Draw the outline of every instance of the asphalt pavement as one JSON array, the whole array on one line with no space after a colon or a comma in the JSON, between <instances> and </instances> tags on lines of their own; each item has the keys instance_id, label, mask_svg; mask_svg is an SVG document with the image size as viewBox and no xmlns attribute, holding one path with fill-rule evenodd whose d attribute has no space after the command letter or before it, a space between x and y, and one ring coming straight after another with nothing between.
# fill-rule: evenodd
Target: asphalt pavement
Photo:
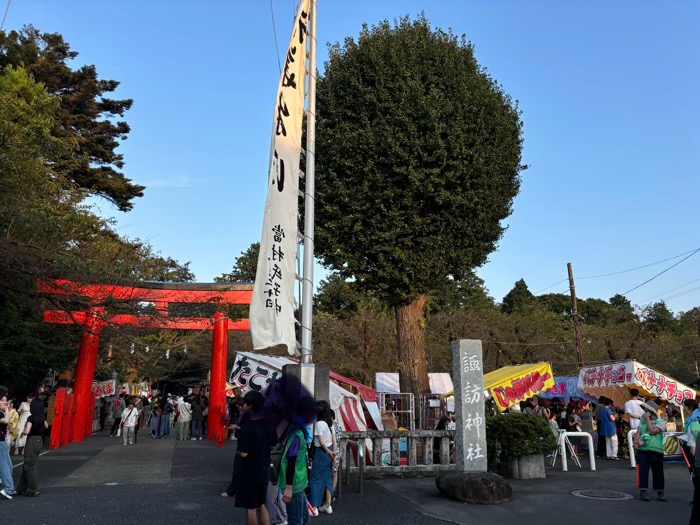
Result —
<instances>
[{"instance_id":1,"label":"asphalt pavement","mask_svg":"<svg viewBox=\"0 0 700 525\"><path fill-rule=\"evenodd\" d=\"M39 459L40 495L33 498L18 496L11 501L0 500L0 524L19 525L102 525L117 523L121 525L148 523L152 525L171 523L182 525L224 525L245 523L244 511L234 507L234 499L219 496L230 481L236 442L227 441L224 449L206 440L181 442L175 440L173 435L161 440L141 436L135 446L122 446L120 439L97 434L84 442L46 453ZM353 524L421 525L441 522L420 513L419 509L407 505L403 500L368 481L363 496L348 487L334 506L334 515L322 515L312 520L337 525ZM14 468L15 482L19 479L22 466Z\"/></svg>"},{"instance_id":2,"label":"asphalt pavement","mask_svg":"<svg viewBox=\"0 0 700 525\"><path fill-rule=\"evenodd\" d=\"M226 442L226 448L219 448L207 440L178 442L172 436L158 441L143 435L137 445L124 447L119 439L97 434L84 443L45 453L39 460L41 494L36 498L18 497L11 501L0 500L0 524L23 525L153 524L175 523L179 525L245 524L244 512L234 507L234 500L220 497L231 476L236 442ZM559 522L574 525L593 523L600 525L625 523L674 525L688 523L692 490L685 465L666 464L667 502L636 500L635 473L625 462L598 461L598 472L590 472L584 459L581 469L569 463L569 472L561 472L560 464L548 470L546 480L512 481L513 502L496 506L468 505L439 496L433 478L393 479L365 483L364 495L357 493L357 483L344 487L331 515L323 515L311 521L336 525L416 525L450 523L465 525L521 525ZM611 491L628 495L626 500L600 500L577 497L573 493L579 490ZM15 481L22 469L20 464L15 469Z\"/></svg>"}]
</instances>

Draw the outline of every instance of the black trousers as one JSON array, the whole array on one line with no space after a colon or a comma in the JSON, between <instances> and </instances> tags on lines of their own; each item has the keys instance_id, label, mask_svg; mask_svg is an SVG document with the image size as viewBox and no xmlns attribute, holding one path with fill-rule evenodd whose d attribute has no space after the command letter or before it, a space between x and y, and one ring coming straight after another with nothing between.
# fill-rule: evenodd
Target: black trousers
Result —
<instances>
[{"instance_id":1,"label":"black trousers","mask_svg":"<svg viewBox=\"0 0 700 525\"><path fill-rule=\"evenodd\" d=\"M602 458L607 456L606 447L606 441L605 436L602 435L602 427L601 429L598 430L597 456ZM599 424L601 428L603 424Z\"/></svg>"},{"instance_id":2,"label":"black trousers","mask_svg":"<svg viewBox=\"0 0 700 525\"><path fill-rule=\"evenodd\" d=\"M644 451L640 450L638 453L639 473L639 486L640 490L648 490L649 484L649 469L651 468L653 479L653 490L658 491L663 491L665 486L663 464L663 454L658 452Z\"/></svg>"},{"instance_id":3,"label":"black trousers","mask_svg":"<svg viewBox=\"0 0 700 525\"><path fill-rule=\"evenodd\" d=\"M41 436L27 436L26 445L24 451L24 462L22 474L19 483L16 488L17 492L22 494L29 493L31 494L39 492L39 484L37 466L38 459L43 447L43 440Z\"/></svg>"},{"instance_id":4,"label":"black trousers","mask_svg":"<svg viewBox=\"0 0 700 525\"><path fill-rule=\"evenodd\" d=\"M115 418L114 421L113 425L111 429L110 435L114 435L116 434L118 429L120 426L122 418L120 416L119 418Z\"/></svg>"}]
</instances>

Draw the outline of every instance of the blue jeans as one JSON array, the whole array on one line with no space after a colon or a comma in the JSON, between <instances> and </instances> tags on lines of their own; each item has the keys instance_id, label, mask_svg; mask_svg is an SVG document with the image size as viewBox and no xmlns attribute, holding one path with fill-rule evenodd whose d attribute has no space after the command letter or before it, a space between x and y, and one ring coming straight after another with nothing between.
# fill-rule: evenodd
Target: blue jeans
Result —
<instances>
[{"instance_id":1,"label":"blue jeans","mask_svg":"<svg viewBox=\"0 0 700 525\"><path fill-rule=\"evenodd\" d=\"M192 437L194 438L198 438L202 437L202 421L192 420Z\"/></svg>"},{"instance_id":2,"label":"blue jeans","mask_svg":"<svg viewBox=\"0 0 700 525\"><path fill-rule=\"evenodd\" d=\"M15 490L13 479L13 467L10 456L10 448L7 444L4 439L0 441L0 482L2 480L3 488L7 494L12 495Z\"/></svg>"},{"instance_id":3,"label":"blue jeans","mask_svg":"<svg viewBox=\"0 0 700 525\"><path fill-rule=\"evenodd\" d=\"M160 416L160 423L159 436L162 437L169 435L170 431L170 414L166 413Z\"/></svg>"},{"instance_id":4,"label":"blue jeans","mask_svg":"<svg viewBox=\"0 0 700 525\"><path fill-rule=\"evenodd\" d=\"M287 521L288 525L305 525L310 521L310 516L307 505L307 499L304 492L293 494L291 501L287 506Z\"/></svg>"}]
</instances>

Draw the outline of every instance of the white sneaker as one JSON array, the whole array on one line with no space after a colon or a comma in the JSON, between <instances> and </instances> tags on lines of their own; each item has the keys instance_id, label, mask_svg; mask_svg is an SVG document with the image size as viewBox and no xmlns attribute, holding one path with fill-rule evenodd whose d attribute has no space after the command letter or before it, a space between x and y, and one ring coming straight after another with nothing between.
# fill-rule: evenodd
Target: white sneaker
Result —
<instances>
[{"instance_id":1,"label":"white sneaker","mask_svg":"<svg viewBox=\"0 0 700 525\"><path fill-rule=\"evenodd\" d=\"M321 512L323 512L328 514L332 514L333 512L332 508L333 507L324 505L321 507L319 507L318 511Z\"/></svg>"},{"instance_id":2,"label":"white sneaker","mask_svg":"<svg viewBox=\"0 0 700 525\"><path fill-rule=\"evenodd\" d=\"M0 495L1 495L7 499L10 500L14 499L13 498L13 496L6 492L7 491L3 488L4 489L0 490Z\"/></svg>"},{"instance_id":3,"label":"white sneaker","mask_svg":"<svg viewBox=\"0 0 700 525\"><path fill-rule=\"evenodd\" d=\"M308 509L311 517L315 517L319 516L319 511L317 508L313 507L309 504L308 505Z\"/></svg>"}]
</instances>

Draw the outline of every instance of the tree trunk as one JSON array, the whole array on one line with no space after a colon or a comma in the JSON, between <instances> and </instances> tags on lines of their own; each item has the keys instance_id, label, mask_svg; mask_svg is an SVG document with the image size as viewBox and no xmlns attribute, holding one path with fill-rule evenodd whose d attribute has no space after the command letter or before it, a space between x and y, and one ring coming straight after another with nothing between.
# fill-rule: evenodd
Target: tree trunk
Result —
<instances>
[{"instance_id":1,"label":"tree trunk","mask_svg":"<svg viewBox=\"0 0 700 525\"><path fill-rule=\"evenodd\" d=\"M424 316L424 309L427 299L426 295L421 295L408 305L396 307L398 354L400 370L400 387L402 393L413 393L415 397L416 420L418 420L421 394L429 393L430 389L429 384L425 337Z\"/></svg>"}]
</instances>

